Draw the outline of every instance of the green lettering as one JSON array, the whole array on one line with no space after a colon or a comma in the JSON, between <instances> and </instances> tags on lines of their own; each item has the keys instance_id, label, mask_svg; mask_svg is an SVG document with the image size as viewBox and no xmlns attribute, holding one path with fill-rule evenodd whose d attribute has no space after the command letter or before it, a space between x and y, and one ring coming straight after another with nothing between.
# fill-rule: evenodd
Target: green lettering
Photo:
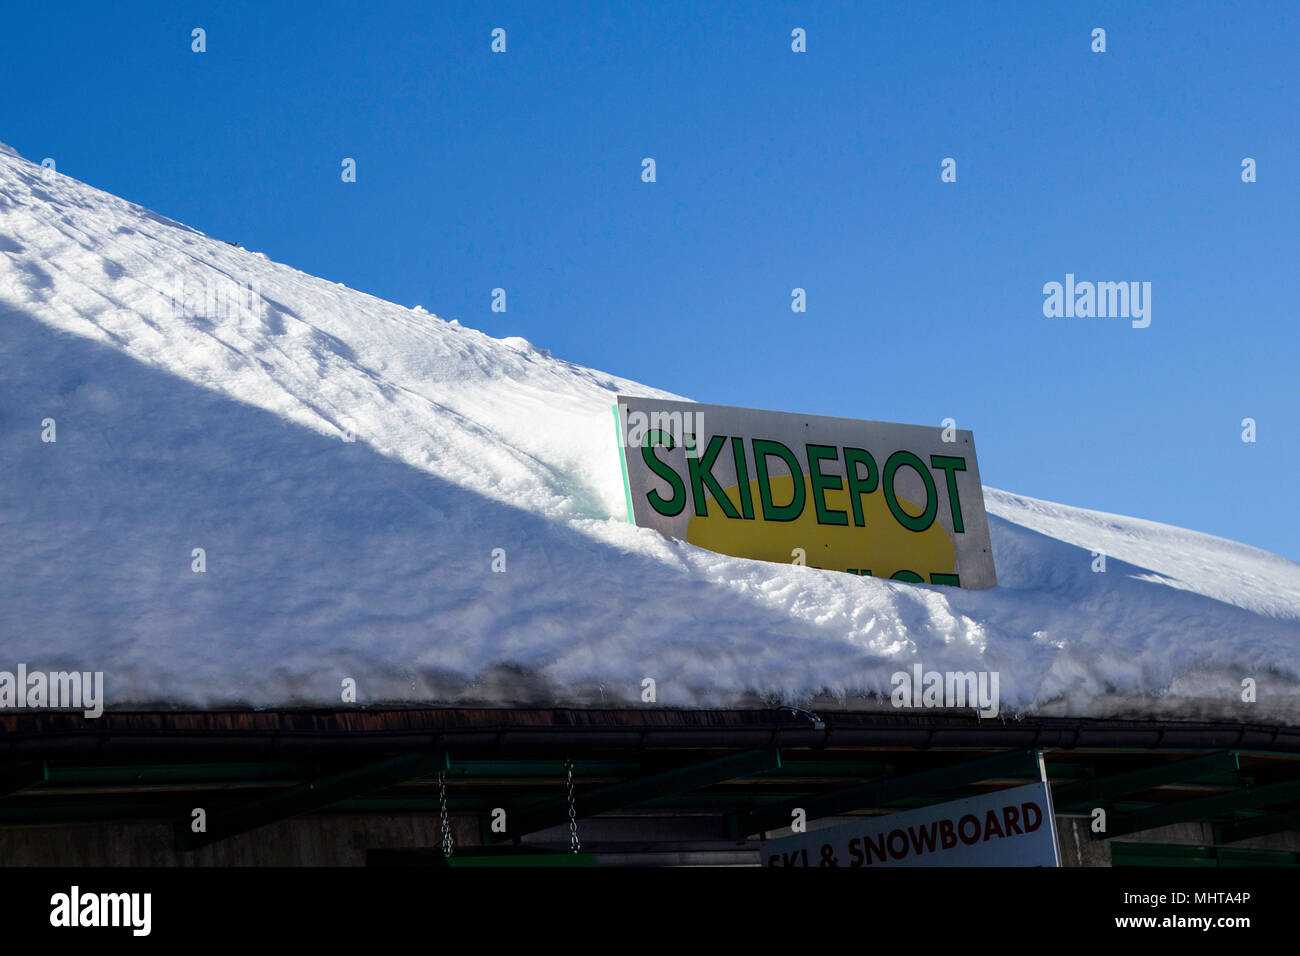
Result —
<instances>
[{"instance_id":1,"label":"green lettering","mask_svg":"<svg viewBox=\"0 0 1300 956\"><path fill-rule=\"evenodd\" d=\"M771 521L794 521L802 513L805 501L804 476L794 453L780 442L754 438L752 443L761 503L764 519ZM793 498L789 504L781 506L773 505L766 459L770 456L780 457L787 465L793 479Z\"/></svg>"},{"instance_id":2,"label":"green lettering","mask_svg":"<svg viewBox=\"0 0 1300 956\"><path fill-rule=\"evenodd\" d=\"M653 450L654 444L661 444L670 450L676 446L670 434L658 429L648 431L641 449L644 462L657 475L668 483L673 492L672 498L665 500L654 488L647 494L647 498L653 508L662 515L671 517L680 514L686 506L686 494L684 484L681 478L670 465L658 459Z\"/></svg>"},{"instance_id":3,"label":"green lettering","mask_svg":"<svg viewBox=\"0 0 1300 956\"><path fill-rule=\"evenodd\" d=\"M863 509L860 495L874 492L878 484L878 468L872 456L864 449L845 447L844 457L848 479L848 486L855 524L858 528L864 525ZM866 464L867 472L866 477L859 477L857 468L858 464Z\"/></svg>"},{"instance_id":4,"label":"green lettering","mask_svg":"<svg viewBox=\"0 0 1300 956\"><path fill-rule=\"evenodd\" d=\"M893 453L885 463L882 478L882 486L889 509L897 521L906 528L915 532L924 531L932 524L937 514L938 504L934 482L929 470L921 459L911 452L899 450ZM897 499L894 485L897 470L903 466L911 467L919 474L925 485L927 498L924 509L920 515L914 516L910 515L902 508Z\"/></svg>"},{"instance_id":5,"label":"green lettering","mask_svg":"<svg viewBox=\"0 0 1300 956\"><path fill-rule=\"evenodd\" d=\"M954 532L959 533L964 533L964 527L956 480L955 471L966 471L965 458L935 455L931 457L931 464L936 468L944 471L946 478L946 484L950 503Z\"/></svg>"},{"instance_id":6,"label":"green lettering","mask_svg":"<svg viewBox=\"0 0 1300 956\"><path fill-rule=\"evenodd\" d=\"M707 517L707 502L705 496L705 486L722 508L724 514L729 518L739 518L740 516L713 474L712 469L718 455L726 441L726 436L714 435L710 440L702 457L687 454L687 461L695 508L696 516Z\"/></svg>"},{"instance_id":7,"label":"green lettering","mask_svg":"<svg viewBox=\"0 0 1300 956\"><path fill-rule=\"evenodd\" d=\"M754 516L752 497L742 437L734 437L731 439L741 506L741 512L744 519L752 520Z\"/></svg>"},{"instance_id":8,"label":"green lettering","mask_svg":"<svg viewBox=\"0 0 1300 956\"><path fill-rule=\"evenodd\" d=\"M824 460L838 461L838 448L833 446L806 444L809 469L809 476L818 524L828 525L847 526L848 520L845 512L825 507L824 490L840 490L843 486L843 482L838 476L821 474L820 462Z\"/></svg>"}]
</instances>

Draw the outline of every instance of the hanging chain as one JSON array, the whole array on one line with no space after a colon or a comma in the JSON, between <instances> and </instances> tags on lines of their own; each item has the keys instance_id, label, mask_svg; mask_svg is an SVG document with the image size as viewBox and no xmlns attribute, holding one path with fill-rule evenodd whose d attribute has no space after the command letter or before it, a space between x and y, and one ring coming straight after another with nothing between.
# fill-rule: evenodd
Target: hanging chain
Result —
<instances>
[{"instance_id":1,"label":"hanging chain","mask_svg":"<svg viewBox=\"0 0 1300 956\"><path fill-rule=\"evenodd\" d=\"M445 858L450 859L453 853L452 836L447 806L446 793L445 770L437 774L438 781L442 840L442 850Z\"/></svg>"},{"instance_id":2,"label":"hanging chain","mask_svg":"<svg viewBox=\"0 0 1300 956\"><path fill-rule=\"evenodd\" d=\"M574 791L573 768L572 760L566 758L565 765L567 781L567 795L570 836L571 852L575 854L579 853L581 848L577 830Z\"/></svg>"}]
</instances>

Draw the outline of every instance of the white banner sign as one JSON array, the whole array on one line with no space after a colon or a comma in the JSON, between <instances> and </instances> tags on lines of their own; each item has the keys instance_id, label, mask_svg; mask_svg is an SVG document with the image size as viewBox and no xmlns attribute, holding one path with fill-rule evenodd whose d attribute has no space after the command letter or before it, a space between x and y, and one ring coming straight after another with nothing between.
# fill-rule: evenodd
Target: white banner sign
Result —
<instances>
[{"instance_id":1,"label":"white banner sign","mask_svg":"<svg viewBox=\"0 0 1300 956\"><path fill-rule=\"evenodd\" d=\"M996 579L973 435L955 427L926 427L619 396L616 406L630 521L720 553L916 583L982 588L994 587Z\"/></svg>"},{"instance_id":2,"label":"white banner sign","mask_svg":"<svg viewBox=\"0 0 1300 956\"><path fill-rule=\"evenodd\" d=\"M1042 782L914 810L882 816L761 842L762 865L777 867L948 866L1057 867L1060 863L1048 783Z\"/></svg>"}]
</instances>

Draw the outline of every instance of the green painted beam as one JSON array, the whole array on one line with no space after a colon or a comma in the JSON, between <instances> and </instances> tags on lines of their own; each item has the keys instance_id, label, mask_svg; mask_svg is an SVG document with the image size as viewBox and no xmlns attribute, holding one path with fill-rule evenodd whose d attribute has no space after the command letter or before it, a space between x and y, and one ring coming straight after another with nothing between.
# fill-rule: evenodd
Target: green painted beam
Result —
<instances>
[{"instance_id":1,"label":"green painted beam","mask_svg":"<svg viewBox=\"0 0 1300 956\"><path fill-rule=\"evenodd\" d=\"M1272 805L1300 799L1300 779L1286 782L1246 788L1233 792L1158 805L1145 810L1110 816L1106 832L1092 834L1094 839L1105 839L1173 824L1203 820L1244 810L1259 809Z\"/></svg>"},{"instance_id":2,"label":"green painted beam","mask_svg":"<svg viewBox=\"0 0 1300 956\"><path fill-rule=\"evenodd\" d=\"M317 810L345 799L369 793L445 769L448 765L447 754L412 753L379 761L321 778L265 796L235 807L212 809L207 815L206 832L194 833L189 818L175 826L177 850L188 851L292 816Z\"/></svg>"},{"instance_id":3,"label":"green painted beam","mask_svg":"<svg viewBox=\"0 0 1300 956\"><path fill-rule=\"evenodd\" d=\"M462 779L489 782L521 782L532 779L564 779L563 760L471 760L457 759L448 772L448 781ZM768 771L764 776L765 780L800 778L835 780L869 779L891 771L894 765L889 762L853 760L818 760L783 761L781 767ZM657 772L640 763L612 761L584 761L575 766L575 780L611 779L620 781Z\"/></svg>"},{"instance_id":4,"label":"green painted beam","mask_svg":"<svg viewBox=\"0 0 1300 956\"><path fill-rule=\"evenodd\" d=\"M45 793L105 793L156 790L197 790L227 788L288 787L348 768L348 763L309 761L243 762L49 766L47 779L25 788ZM448 781L463 781L477 785L551 785L565 776L562 760L457 760L447 770ZM906 765L877 761L812 759L792 761L766 774L761 783L768 786L782 781L851 783L904 773ZM583 761L575 770L576 781L616 782L647 773L645 765L636 761ZM1076 769L1062 771L1052 764L1052 779L1081 775Z\"/></svg>"},{"instance_id":5,"label":"green painted beam","mask_svg":"<svg viewBox=\"0 0 1300 956\"><path fill-rule=\"evenodd\" d=\"M183 764L108 766L55 766L50 768L47 782L40 789L50 791L79 788L130 788L134 786L200 786L210 784L241 784L296 783L319 776L324 772L322 765L315 763L268 762L251 763Z\"/></svg>"},{"instance_id":6,"label":"green painted beam","mask_svg":"<svg viewBox=\"0 0 1300 956\"><path fill-rule=\"evenodd\" d=\"M892 771L893 763L882 762L808 760L783 760L782 766L763 776L765 781L779 782L784 785L794 780L832 781L871 779Z\"/></svg>"},{"instance_id":7,"label":"green painted beam","mask_svg":"<svg viewBox=\"0 0 1300 956\"><path fill-rule=\"evenodd\" d=\"M1118 841L1111 845L1112 866L1240 867L1293 866L1300 864L1300 855L1290 851L1239 849L1190 845L1129 843Z\"/></svg>"},{"instance_id":8,"label":"green painted beam","mask_svg":"<svg viewBox=\"0 0 1300 956\"><path fill-rule=\"evenodd\" d=\"M1052 753L1045 754L1048 777L1050 780L1075 782L1090 779L1095 769L1095 765L1051 760ZM1035 773L1035 782L1039 779Z\"/></svg>"},{"instance_id":9,"label":"green painted beam","mask_svg":"<svg viewBox=\"0 0 1300 956\"><path fill-rule=\"evenodd\" d=\"M770 793L763 789L736 788L736 793L694 793L651 799L632 808L623 808L626 812L734 814L790 801L805 796L807 792L782 788ZM436 796L399 795L378 795L343 801L330 806L326 812L333 814L424 814L437 813L439 806ZM505 795L472 797L457 796L450 789L447 804L452 814L486 814L496 807L506 805ZM891 802L888 806L859 807L853 812L868 813L887 813L933 805L951 798L931 796L911 797ZM1119 802L1113 805L1116 812L1147 809L1154 804ZM510 800L520 807L535 807L551 801L550 795L529 803Z\"/></svg>"},{"instance_id":10,"label":"green painted beam","mask_svg":"<svg viewBox=\"0 0 1300 956\"><path fill-rule=\"evenodd\" d=\"M1237 849L1225 847L1217 847L1216 854L1220 868L1233 867L1291 867L1300 866L1300 854L1290 851L1284 851L1253 849Z\"/></svg>"},{"instance_id":11,"label":"green painted beam","mask_svg":"<svg viewBox=\"0 0 1300 956\"><path fill-rule=\"evenodd\" d=\"M837 815L867 807L881 807L905 799L960 787L1011 774L1037 773L1037 754L1030 750L1013 750L978 759L962 761L942 767L903 776L886 778L862 785L809 795L773 806L734 815L730 819L731 831L741 837L790 826L794 810L802 809L808 820Z\"/></svg>"},{"instance_id":12,"label":"green painted beam","mask_svg":"<svg viewBox=\"0 0 1300 956\"><path fill-rule=\"evenodd\" d=\"M1300 830L1300 809L1278 813L1274 813L1221 825L1215 828L1215 842L1223 844L1233 843L1253 838L1291 830Z\"/></svg>"},{"instance_id":13,"label":"green painted beam","mask_svg":"<svg viewBox=\"0 0 1300 956\"><path fill-rule=\"evenodd\" d=\"M762 774L781 766L779 750L774 749L747 751L655 774L640 777L585 793L575 792L575 809L576 817L583 818L637 805L656 798L685 793L739 778ZM539 806L511 808L506 817L507 833L493 835L498 842L513 839L565 823L569 820L567 799L562 797Z\"/></svg>"},{"instance_id":14,"label":"green painted beam","mask_svg":"<svg viewBox=\"0 0 1300 956\"><path fill-rule=\"evenodd\" d=\"M1144 867L1218 867L1218 861L1213 847L1173 844L1141 844L1118 842L1111 844L1111 863L1113 867L1139 866Z\"/></svg>"},{"instance_id":15,"label":"green painted beam","mask_svg":"<svg viewBox=\"0 0 1300 956\"><path fill-rule=\"evenodd\" d=\"M0 796L11 794L35 785L39 785L48 779L48 767L44 761L25 761L6 765L0 765Z\"/></svg>"},{"instance_id":16,"label":"green painted beam","mask_svg":"<svg viewBox=\"0 0 1300 956\"><path fill-rule=\"evenodd\" d=\"M112 800L106 801L57 801L41 799L16 802L7 801L0 805L0 825L28 825L129 820L174 820L187 810L173 802Z\"/></svg>"},{"instance_id":17,"label":"green painted beam","mask_svg":"<svg viewBox=\"0 0 1300 956\"><path fill-rule=\"evenodd\" d=\"M447 775L448 781L464 779L511 782L538 779L564 779L566 774L563 760L542 759L536 760L470 760L458 758L449 769ZM643 773L642 764L628 761L594 760L581 762L574 770L575 780L592 779L606 779L621 780Z\"/></svg>"},{"instance_id":18,"label":"green painted beam","mask_svg":"<svg viewBox=\"0 0 1300 956\"><path fill-rule=\"evenodd\" d=\"M796 796L802 791L783 789L770 795L745 791L732 796L713 793L688 793L648 799L635 805L616 807L603 812L624 812L659 811L717 813L766 805ZM330 807L330 812L372 812L417 813L436 812L439 804L436 796L394 794L368 797L344 801ZM454 811L459 808L471 813L506 806L511 813L536 810L556 803L552 792L540 798L532 797L527 799L505 792L497 795L487 794L477 797L455 796L449 784L448 809ZM579 790L576 798L581 801L584 794ZM566 806L564 821L568 819Z\"/></svg>"},{"instance_id":19,"label":"green painted beam","mask_svg":"<svg viewBox=\"0 0 1300 956\"><path fill-rule=\"evenodd\" d=\"M595 867L597 863L595 856L587 853L577 853L521 846L499 846L472 846L455 849L451 858L444 857L440 847L403 849L372 849L367 851L366 867L507 868Z\"/></svg>"},{"instance_id":20,"label":"green painted beam","mask_svg":"<svg viewBox=\"0 0 1300 956\"><path fill-rule=\"evenodd\" d=\"M785 802L801 797L804 791L782 788L772 793L746 789L730 795L723 793L690 793L650 799L633 807L618 808L618 812L655 814L674 813L695 813L714 814L737 813ZM425 814L438 812L439 804L436 797L408 797L398 794L343 801L328 808L328 813L412 813ZM486 813L503 804L503 797L457 798L449 794L447 803L450 813ZM863 807L859 811L884 813L929 805L942 800L918 798L908 798L884 807ZM516 809L535 808L554 801L549 796L543 800L517 805Z\"/></svg>"},{"instance_id":21,"label":"green painted beam","mask_svg":"<svg viewBox=\"0 0 1300 956\"><path fill-rule=\"evenodd\" d=\"M1214 775L1236 772L1239 762L1236 752L1225 751L1207 755L1162 763L1134 771L1119 773L1054 788L1052 794L1054 808L1059 811L1069 807L1082 806L1093 807L1106 805L1116 797L1138 793L1177 783L1187 782Z\"/></svg>"}]
</instances>

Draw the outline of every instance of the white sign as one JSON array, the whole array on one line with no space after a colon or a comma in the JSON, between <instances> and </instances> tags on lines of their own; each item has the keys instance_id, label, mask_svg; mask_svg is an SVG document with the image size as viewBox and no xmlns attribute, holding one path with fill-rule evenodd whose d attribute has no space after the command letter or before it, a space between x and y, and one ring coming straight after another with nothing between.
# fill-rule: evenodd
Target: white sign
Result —
<instances>
[{"instance_id":1,"label":"white sign","mask_svg":"<svg viewBox=\"0 0 1300 956\"><path fill-rule=\"evenodd\" d=\"M760 851L763 866L782 867L947 866L1060 867L1057 839L1048 784L1042 782L914 810L882 816L762 842Z\"/></svg>"},{"instance_id":2,"label":"white sign","mask_svg":"<svg viewBox=\"0 0 1300 956\"><path fill-rule=\"evenodd\" d=\"M619 396L616 408L629 516L634 523L720 553L916 583L982 588L997 585L973 435L952 425L928 427Z\"/></svg>"}]
</instances>

